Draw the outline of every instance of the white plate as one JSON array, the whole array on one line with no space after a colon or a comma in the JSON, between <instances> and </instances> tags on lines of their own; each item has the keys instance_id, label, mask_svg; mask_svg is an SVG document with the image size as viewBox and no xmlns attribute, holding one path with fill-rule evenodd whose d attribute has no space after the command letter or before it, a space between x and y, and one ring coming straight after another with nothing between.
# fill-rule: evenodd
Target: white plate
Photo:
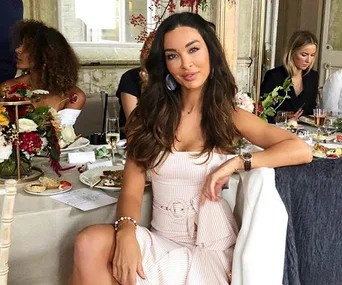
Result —
<instances>
[{"instance_id":1,"label":"white plate","mask_svg":"<svg viewBox=\"0 0 342 285\"><path fill-rule=\"evenodd\" d=\"M99 177L103 175L103 171L112 171L123 170L125 166L121 165L117 165L119 166L100 167L88 170L80 174L79 179L81 182L88 186L89 186L94 182L99 179ZM104 186L100 184L103 182L99 182L101 183L93 188L97 188L105 190L116 191L117 191L121 190L121 187L109 186Z\"/></svg>"},{"instance_id":2,"label":"white plate","mask_svg":"<svg viewBox=\"0 0 342 285\"><path fill-rule=\"evenodd\" d=\"M317 158L335 159L341 158L342 156L334 158L335 157L328 157L324 154L320 152L315 151L313 148L314 147L312 144L313 156ZM325 143L321 143L319 144L330 149L342 148L342 146L339 144L331 144Z\"/></svg>"},{"instance_id":3,"label":"white plate","mask_svg":"<svg viewBox=\"0 0 342 285\"><path fill-rule=\"evenodd\" d=\"M302 116L298 118L298 121L305 123L309 125L314 126L316 127L316 123L315 125L313 118L309 118L304 116Z\"/></svg>"},{"instance_id":4,"label":"white plate","mask_svg":"<svg viewBox=\"0 0 342 285\"><path fill-rule=\"evenodd\" d=\"M49 196L61 194L70 191L72 188L72 184L71 186L65 189L66 190L54 189L48 189L44 191L39 193L35 192L32 192L25 189L25 187L24 186L24 191L27 193L34 195L41 196ZM33 184L38 184L36 183L30 183Z\"/></svg>"},{"instance_id":5,"label":"white plate","mask_svg":"<svg viewBox=\"0 0 342 285\"><path fill-rule=\"evenodd\" d=\"M61 149L61 153L66 152L77 150L87 146L91 143L90 142L87 138L81 137L74 142L66 148Z\"/></svg>"},{"instance_id":6,"label":"white plate","mask_svg":"<svg viewBox=\"0 0 342 285\"><path fill-rule=\"evenodd\" d=\"M100 176L103 176L103 171L112 171L123 170L125 166L121 165L115 165L117 166L101 167L100 167L88 170L80 174L79 179L81 182L88 186L92 185L94 183L100 179ZM101 181L99 184L94 187L99 189L111 191L120 191L122 187L110 186L103 186ZM150 182L146 182L145 186L147 186L151 184Z\"/></svg>"},{"instance_id":7,"label":"white plate","mask_svg":"<svg viewBox=\"0 0 342 285\"><path fill-rule=\"evenodd\" d=\"M311 137L313 141L318 142L332 142L336 137L337 136L333 134L331 135L323 135L317 136L317 134L310 134L309 137Z\"/></svg>"}]
</instances>

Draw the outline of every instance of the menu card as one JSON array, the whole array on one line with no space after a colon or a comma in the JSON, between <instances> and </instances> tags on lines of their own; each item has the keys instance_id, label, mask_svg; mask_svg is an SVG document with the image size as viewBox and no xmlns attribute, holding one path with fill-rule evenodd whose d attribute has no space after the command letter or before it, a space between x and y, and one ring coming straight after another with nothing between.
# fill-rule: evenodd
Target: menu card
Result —
<instances>
[{"instance_id":1,"label":"menu card","mask_svg":"<svg viewBox=\"0 0 342 285\"><path fill-rule=\"evenodd\" d=\"M52 196L50 197L56 200L84 211L92 210L98 208L112 204L116 203L117 199L106 194L98 190L91 189L85 188L80 188L82 189L73 190L65 193Z\"/></svg>"}]
</instances>

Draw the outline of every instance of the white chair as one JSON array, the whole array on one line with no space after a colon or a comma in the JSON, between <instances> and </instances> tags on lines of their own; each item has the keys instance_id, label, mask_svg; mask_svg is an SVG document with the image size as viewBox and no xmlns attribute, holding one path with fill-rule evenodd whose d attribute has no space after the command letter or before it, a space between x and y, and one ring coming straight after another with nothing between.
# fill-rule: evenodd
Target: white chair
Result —
<instances>
[{"instance_id":1,"label":"white chair","mask_svg":"<svg viewBox=\"0 0 342 285\"><path fill-rule=\"evenodd\" d=\"M15 200L15 196L17 191L17 181L13 179L5 180L5 191L3 203L2 208L1 220L0 229L0 285L7 285L9 266L8 268L9 250L11 243L11 227L13 219L13 213Z\"/></svg>"},{"instance_id":2,"label":"white chair","mask_svg":"<svg viewBox=\"0 0 342 285\"><path fill-rule=\"evenodd\" d=\"M334 114L338 114L342 113L342 70L339 70L330 75L326 82L325 82L322 93L322 98L323 108L328 111L330 111Z\"/></svg>"}]
</instances>

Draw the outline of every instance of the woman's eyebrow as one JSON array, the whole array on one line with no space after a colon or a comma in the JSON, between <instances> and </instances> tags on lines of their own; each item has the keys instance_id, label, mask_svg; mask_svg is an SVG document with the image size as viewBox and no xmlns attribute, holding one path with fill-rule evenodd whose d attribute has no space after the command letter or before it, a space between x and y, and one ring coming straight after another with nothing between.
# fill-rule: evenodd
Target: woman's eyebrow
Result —
<instances>
[{"instance_id":1,"label":"woman's eyebrow","mask_svg":"<svg viewBox=\"0 0 342 285\"><path fill-rule=\"evenodd\" d=\"M185 45L185 47L187 47L193 44L193 43L200 42L198 40L194 40Z\"/></svg>"},{"instance_id":2,"label":"woman's eyebrow","mask_svg":"<svg viewBox=\"0 0 342 285\"><path fill-rule=\"evenodd\" d=\"M185 47L188 47L194 43L199 42L198 40L194 40L190 42L185 45ZM170 51L174 51L173 52L177 50L173 49L167 48L169 49L164 49L164 52Z\"/></svg>"}]
</instances>

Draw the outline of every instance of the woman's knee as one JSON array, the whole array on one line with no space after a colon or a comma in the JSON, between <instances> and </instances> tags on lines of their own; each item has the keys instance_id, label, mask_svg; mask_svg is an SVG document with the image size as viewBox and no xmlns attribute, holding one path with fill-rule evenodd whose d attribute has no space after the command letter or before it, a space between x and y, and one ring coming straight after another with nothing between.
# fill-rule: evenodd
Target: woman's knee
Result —
<instances>
[{"instance_id":1,"label":"woman's knee","mask_svg":"<svg viewBox=\"0 0 342 285\"><path fill-rule=\"evenodd\" d=\"M105 256L109 254L112 249L114 241L114 228L110 225L94 225L85 228L76 236L75 243L75 258L82 258L93 256L100 255ZM107 253L106 255L103 253Z\"/></svg>"}]
</instances>

